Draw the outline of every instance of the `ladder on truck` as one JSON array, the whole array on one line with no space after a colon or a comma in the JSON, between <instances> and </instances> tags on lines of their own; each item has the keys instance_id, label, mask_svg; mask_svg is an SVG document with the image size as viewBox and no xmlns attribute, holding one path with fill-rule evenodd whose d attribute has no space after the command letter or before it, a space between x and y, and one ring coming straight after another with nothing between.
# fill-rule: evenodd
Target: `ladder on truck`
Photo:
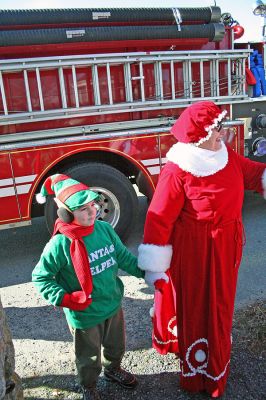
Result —
<instances>
[{"instance_id":1,"label":"ladder on truck","mask_svg":"<svg viewBox=\"0 0 266 400\"><path fill-rule=\"evenodd\" d=\"M24 123L74 117L121 113L129 113L185 107L193 102L201 100L212 100L218 103L229 103L247 101L245 68L251 50L213 50L211 51L180 51L103 54L2 60L0 62L0 125ZM54 105L53 99L49 98L47 87L49 75L53 77L57 91L51 94L57 98ZM12 76L23 88L22 93L18 93L19 89L12 89ZM19 100L16 104L16 96L20 96ZM91 98L87 103L85 98Z\"/></svg>"}]
</instances>

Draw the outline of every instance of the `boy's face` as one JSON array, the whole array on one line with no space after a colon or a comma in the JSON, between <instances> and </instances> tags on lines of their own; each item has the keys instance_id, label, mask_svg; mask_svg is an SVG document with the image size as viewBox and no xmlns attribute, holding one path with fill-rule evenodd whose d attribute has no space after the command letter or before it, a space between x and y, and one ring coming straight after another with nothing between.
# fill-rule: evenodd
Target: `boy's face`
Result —
<instances>
[{"instance_id":1,"label":"boy's face","mask_svg":"<svg viewBox=\"0 0 266 400\"><path fill-rule=\"evenodd\" d=\"M72 212L74 216L74 218L73 222L78 225L85 226L90 226L94 224L96 217L97 211L96 207L96 203L93 201L91 201L78 209Z\"/></svg>"}]
</instances>

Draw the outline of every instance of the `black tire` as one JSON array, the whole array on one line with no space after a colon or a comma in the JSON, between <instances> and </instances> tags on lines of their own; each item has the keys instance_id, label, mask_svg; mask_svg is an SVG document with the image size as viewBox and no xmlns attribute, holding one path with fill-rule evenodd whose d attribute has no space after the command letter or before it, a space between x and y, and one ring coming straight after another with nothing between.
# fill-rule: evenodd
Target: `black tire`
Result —
<instances>
[{"instance_id":1,"label":"black tire","mask_svg":"<svg viewBox=\"0 0 266 400\"><path fill-rule=\"evenodd\" d=\"M138 212L138 199L135 191L129 180L119 171L113 167L100 163L81 163L69 167L61 172L87 185L93 190L99 192L103 196L106 207L103 207L99 218L110 223L123 241L127 238L132 230L134 222L136 221ZM45 216L48 229L52 233L55 219L57 218L56 212L57 208L52 196L49 196L45 205Z\"/></svg>"}]
</instances>

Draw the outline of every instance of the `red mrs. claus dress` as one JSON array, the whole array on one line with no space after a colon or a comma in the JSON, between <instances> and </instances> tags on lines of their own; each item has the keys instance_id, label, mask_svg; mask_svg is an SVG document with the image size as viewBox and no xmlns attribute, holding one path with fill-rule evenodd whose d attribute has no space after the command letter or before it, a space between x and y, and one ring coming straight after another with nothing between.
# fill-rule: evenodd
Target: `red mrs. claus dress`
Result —
<instances>
[{"instance_id":1,"label":"red mrs. claus dress","mask_svg":"<svg viewBox=\"0 0 266 400\"><path fill-rule=\"evenodd\" d=\"M155 313L153 319L153 345L160 353L179 352L181 363L181 372L180 383L181 387L191 392L206 391L215 397L223 394L229 371L232 322L237 279L244 241L244 234L241 215L244 193L244 189L257 191L266 197L266 164L255 162L238 155L223 144L222 148L216 152L195 147L182 143L176 143L167 154L168 161L161 173L155 193L147 213L144 234L144 240L139 249L139 264L152 271L165 271L170 266L168 272L170 283L155 282Z\"/></svg>"}]
</instances>

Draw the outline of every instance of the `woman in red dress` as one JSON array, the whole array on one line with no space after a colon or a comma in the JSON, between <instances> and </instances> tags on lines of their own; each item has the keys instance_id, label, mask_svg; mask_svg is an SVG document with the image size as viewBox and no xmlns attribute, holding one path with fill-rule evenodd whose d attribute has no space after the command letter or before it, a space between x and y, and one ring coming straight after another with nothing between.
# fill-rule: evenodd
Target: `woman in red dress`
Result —
<instances>
[{"instance_id":1,"label":"woman in red dress","mask_svg":"<svg viewBox=\"0 0 266 400\"><path fill-rule=\"evenodd\" d=\"M212 102L204 101L193 104L182 113L172 129L172 133L177 140L167 154L168 161L161 173L157 187L147 213L144 232L144 240L139 249L139 265L146 270L147 281L155 282L155 313L153 317L153 345L160 353L179 352L181 363L181 371L180 384L183 389L193 392L206 391L214 398L223 395L228 375L230 362L232 321L238 272L241 259L244 239L241 213L243 204L244 190L254 190L266 196L266 164L252 161L237 154L223 143L224 132L222 122L226 113Z\"/></svg>"}]
</instances>

